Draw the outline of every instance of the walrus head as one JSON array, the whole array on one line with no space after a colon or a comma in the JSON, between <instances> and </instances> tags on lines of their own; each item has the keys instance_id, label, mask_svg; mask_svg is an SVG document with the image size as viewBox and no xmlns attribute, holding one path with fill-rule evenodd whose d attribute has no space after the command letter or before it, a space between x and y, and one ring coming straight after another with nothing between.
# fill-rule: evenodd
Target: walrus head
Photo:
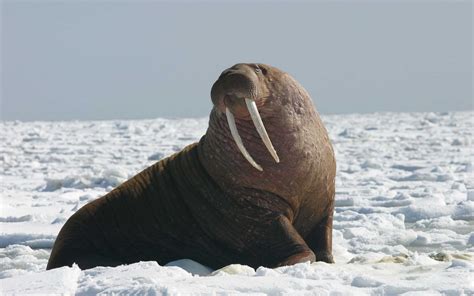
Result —
<instances>
[{"instance_id":1,"label":"walrus head","mask_svg":"<svg viewBox=\"0 0 474 296\"><path fill-rule=\"evenodd\" d=\"M318 177L317 173L325 163L325 158L332 156L332 149L327 133L308 93L291 75L275 67L263 64L248 63L237 64L223 71L211 88L211 98L214 106L210 114L209 125L205 135L200 139L199 154L201 162L210 176L228 190L239 188L251 188L275 193L281 196L292 196L311 187Z\"/></svg>"},{"instance_id":2,"label":"walrus head","mask_svg":"<svg viewBox=\"0 0 474 296\"><path fill-rule=\"evenodd\" d=\"M259 171L263 170L261 166L256 163L245 147L239 134L235 121L235 117L242 119L247 119L250 117L258 133L264 144L276 163L280 162L279 157L268 135L259 112L258 107L264 105L269 93L266 83L262 83L268 74L267 66L256 64L237 64L232 67L223 71L211 89L211 98L213 103L219 111L226 114L228 125L234 140L241 153L250 164Z\"/></svg>"}]
</instances>

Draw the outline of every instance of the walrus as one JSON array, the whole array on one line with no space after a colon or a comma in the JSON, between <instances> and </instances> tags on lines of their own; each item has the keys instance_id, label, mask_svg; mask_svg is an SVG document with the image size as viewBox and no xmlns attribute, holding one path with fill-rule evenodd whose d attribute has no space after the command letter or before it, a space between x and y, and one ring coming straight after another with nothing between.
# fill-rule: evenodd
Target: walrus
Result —
<instances>
[{"instance_id":1,"label":"walrus","mask_svg":"<svg viewBox=\"0 0 474 296\"><path fill-rule=\"evenodd\" d=\"M206 133L199 141L145 169L104 196L88 203L70 217L60 231L55 242L46 269L76 264L82 269L104 266L114 266L136 262L153 260L162 265L178 259L188 258L215 269L234 263L244 264L256 268L260 266L275 267L310 261L334 262L332 254L332 229L334 206L336 164L333 149L327 132L306 90L288 74L276 68L265 64L241 63L223 71L211 88L212 109Z\"/></svg>"}]
</instances>

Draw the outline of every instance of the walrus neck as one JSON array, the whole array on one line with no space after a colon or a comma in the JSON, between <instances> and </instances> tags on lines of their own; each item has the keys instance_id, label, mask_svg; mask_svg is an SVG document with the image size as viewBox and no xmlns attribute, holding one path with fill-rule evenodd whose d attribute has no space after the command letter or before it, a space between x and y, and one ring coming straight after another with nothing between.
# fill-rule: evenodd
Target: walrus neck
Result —
<instances>
[{"instance_id":1,"label":"walrus neck","mask_svg":"<svg viewBox=\"0 0 474 296\"><path fill-rule=\"evenodd\" d=\"M271 192L283 197L293 195L304 189L307 184L303 184L307 180L311 180L311 170L317 165L311 161L318 152L314 150L314 146L307 145L308 139L314 139L314 133L317 116L312 108L305 108L309 114L287 116L288 110L281 110L272 116L265 116L263 120L268 133L280 157L280 163L276 163L264 145L251 120L235 119L238 131L247 150L257 163L261 165L264 171L259 171L250 165L238 149L232 136L224 114L219 113L215 107L211 112L208 131L201 139L198 147L200 160L208 173L217 183L223 185L223 190L238 190L238 187L258 189ZM309 125L314 128L304 128Z\"/></svg>"}]
</instances>

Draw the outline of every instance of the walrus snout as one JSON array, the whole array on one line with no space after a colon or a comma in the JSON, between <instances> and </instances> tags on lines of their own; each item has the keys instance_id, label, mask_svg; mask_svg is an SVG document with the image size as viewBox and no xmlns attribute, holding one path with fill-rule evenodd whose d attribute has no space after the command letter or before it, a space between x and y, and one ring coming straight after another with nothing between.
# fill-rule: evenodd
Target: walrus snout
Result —
<instances>
[{"instance_id":1,"label":"walrus snout","mask_svg":"<svg viewBox=\"0 0 474 296\"><path fill-rule=\"evenodd\" d=\"M251 99L255 100L258 96L258 87L257 89L258 78L254 73L245 67L234 68L234 67L224 70L212 87L211 92L211 98L213 103L221 113L225 113L225 108L229 107L237 117L247 117L250 115L246 110L245 103L245 99Z\"/></svg>"}]
</instances>

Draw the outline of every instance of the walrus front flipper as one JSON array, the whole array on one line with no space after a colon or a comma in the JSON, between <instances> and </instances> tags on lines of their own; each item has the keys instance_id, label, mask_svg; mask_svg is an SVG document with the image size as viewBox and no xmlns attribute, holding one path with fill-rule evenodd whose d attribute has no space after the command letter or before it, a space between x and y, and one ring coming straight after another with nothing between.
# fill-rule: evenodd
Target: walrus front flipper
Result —
<instances>
[{"instance_id":1,"label":"walrus front flipper","mask_svg":"<svg viewBox=\"0 0 474 296\"><path fill-rule=\"evenodd\" d=\"M333 221L332 210L331 215L325 218L317 225L313 229L306 239L309 246L316 255L316 261L322 261L328 263L335 263L332 254L332 227Z\"/></svg>"},{"instance_id":2,"label":"walrus front flipper","mask_svg":"<svg viewBox=\"0 0 474 296\"><path fill-rule=\"evenodd\" d=\"M269 252L271 256L276 257L277 261L270 265L273 267L291 265L308 261L313 262L316 260L315 255L288 219L286 216L280 215L274 222L271 230L269 229L268 233L272 233L272 238L268 241L273 241L273 245L269 246L269 249L265 250L265 252Z\"/></svg>"}]
</instances>

